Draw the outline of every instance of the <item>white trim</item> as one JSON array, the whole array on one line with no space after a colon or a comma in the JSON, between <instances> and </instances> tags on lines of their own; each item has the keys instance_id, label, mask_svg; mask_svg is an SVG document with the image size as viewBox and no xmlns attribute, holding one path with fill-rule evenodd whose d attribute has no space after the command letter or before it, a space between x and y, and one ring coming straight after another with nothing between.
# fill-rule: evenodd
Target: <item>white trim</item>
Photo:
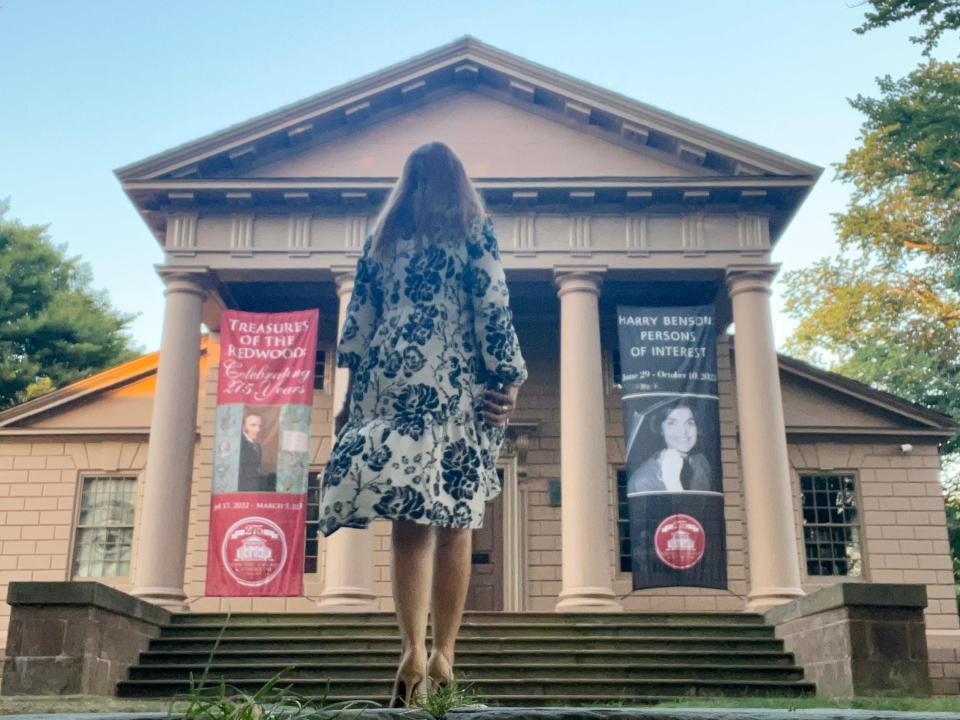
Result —
<instances>
[{"instance_id":1,"label":"white trim","mask_svg":"<svg viewBox=\"0 0 960 720\"><path fill-rule=\"evenodd\" d=\"M502 570L503 612L521 612L525 609L526 591L526 570L525 493L520 490L517 478L517 457L503 458L498 464L498 469L503 469L502 506L502 525L503 539Z\"/></svg>"}]
</instances>

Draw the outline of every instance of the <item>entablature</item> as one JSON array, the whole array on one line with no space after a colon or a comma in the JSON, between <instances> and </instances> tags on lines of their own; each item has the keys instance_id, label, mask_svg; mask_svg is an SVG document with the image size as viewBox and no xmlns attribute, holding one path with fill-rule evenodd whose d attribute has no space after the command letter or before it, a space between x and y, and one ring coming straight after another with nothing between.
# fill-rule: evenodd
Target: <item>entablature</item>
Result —
<instances>
[{"instance_id":1,"label":"entablature","mask_svg":"<svg viewBox=\"0 0 960 720\"><path fill-rule=\"evenodd\" d=\"M510 271L546 270L587 261L624 269L721 269L734 265L768 260L771 248L769 218L762 210L719 213L695 207L682 214L650 211L596 213L594 207L586 207L577 212L505 208L491 212L505 266ZM187 264L240 273L298 269L327 271L354 264L374 218L368 214L319 215L305 208L300 212L283 213L253 212L218 213L183 210L169 214L166 226L165 250L166 262L179 266Z\"/></svg>"},{"instance_id":2,"label":"entablature","mask_svg":"<svg viewBox=\"0 0 960 720\"><path fill-rule=\"evenodd\" d=\"M625 178L541 179L536 180L482 179L476 181L491 216L509 221L497 229L517 236L512 249L519 255L534 255L557 244L543 234L559 222L573 223L564 230L574 254L609 249L634 254L670 250L692 253L721 248L748 252L767 251L796 205L796 197L808 191L802 179L778 178L753 179ZM290 251L303 256L336 249L358 252L371 224L395 179L363 180L327 179L213 182L154 181L139 183L130 188L151 228L168 253L189 254L198 251L245 253ZM589 234L617 221L626 224L614 233L620 240L595 244ZM677 238L663 236L663 227L680 222ZM723 235L723 229L736 226L736 237Z\"/></svg>"}]
</instances>

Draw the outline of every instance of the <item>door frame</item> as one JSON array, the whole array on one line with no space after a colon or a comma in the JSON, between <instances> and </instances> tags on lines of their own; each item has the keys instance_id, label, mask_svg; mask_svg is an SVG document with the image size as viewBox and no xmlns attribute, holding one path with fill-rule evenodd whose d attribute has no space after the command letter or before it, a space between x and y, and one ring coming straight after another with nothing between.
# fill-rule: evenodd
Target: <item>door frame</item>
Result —
<instances>
[{"instance_id":1,"label":"door frame","mask_svg":"<svg viewBox=\"0 0 960 720\"><path fill-rule=\"evenodd\" d=\"M526 492L518 481L518 459L515 453L501 457L496 467L503 470L502 539L502 603L504 612L523 612L526 604L526 507Z\"/></svg>"}]
</instances>

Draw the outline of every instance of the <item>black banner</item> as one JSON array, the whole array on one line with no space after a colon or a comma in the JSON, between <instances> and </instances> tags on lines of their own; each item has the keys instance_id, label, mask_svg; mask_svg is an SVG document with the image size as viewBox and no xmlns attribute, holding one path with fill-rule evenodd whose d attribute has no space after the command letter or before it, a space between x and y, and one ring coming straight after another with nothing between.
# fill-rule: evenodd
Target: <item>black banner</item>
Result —
<instances>
[{"instance_id":1,"label":"black banner","mask_svg":"<svg viewBox=\"0 0 960 720\"><path fill-rule=\"evenodd\" d=\"M624 408L625 456L630 523L633 589L669 586L727 587L724 507L722 480L714 307L710 306L617 307Z\"/></svg>"}]
</instances>

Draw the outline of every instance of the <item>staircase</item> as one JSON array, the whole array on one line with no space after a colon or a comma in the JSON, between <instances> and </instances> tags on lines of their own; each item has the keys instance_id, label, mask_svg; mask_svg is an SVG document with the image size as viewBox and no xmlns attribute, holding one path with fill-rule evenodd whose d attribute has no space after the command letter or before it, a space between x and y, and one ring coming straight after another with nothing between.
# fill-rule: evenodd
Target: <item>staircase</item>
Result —
<instances>
[{"instance_id":1,"label":"staircase","mask_svg":"<svg viewBox=\"0 0 960 720\"><path fill-rule=\"evenodd\" d=\"M608 702L649 703L680 696L757 695L792 696L814 693L814 689L759 614L639 614L467 613L457 643L456 671L460 681L491 705L546 705ZM299 694L335 701L359 698L387 703L400 653L399 633L392 613L361 614L237 614L228 618L223 614L178 614L129 671L129 679L118 684L119 697L170 697L188 690L191 675L199 679L213 652L206 683L216 685L221 682L252 692L283 670L283 683ZM222 638L215 649L217 637L226 622Z\"/></svg>"}]
</instances>

